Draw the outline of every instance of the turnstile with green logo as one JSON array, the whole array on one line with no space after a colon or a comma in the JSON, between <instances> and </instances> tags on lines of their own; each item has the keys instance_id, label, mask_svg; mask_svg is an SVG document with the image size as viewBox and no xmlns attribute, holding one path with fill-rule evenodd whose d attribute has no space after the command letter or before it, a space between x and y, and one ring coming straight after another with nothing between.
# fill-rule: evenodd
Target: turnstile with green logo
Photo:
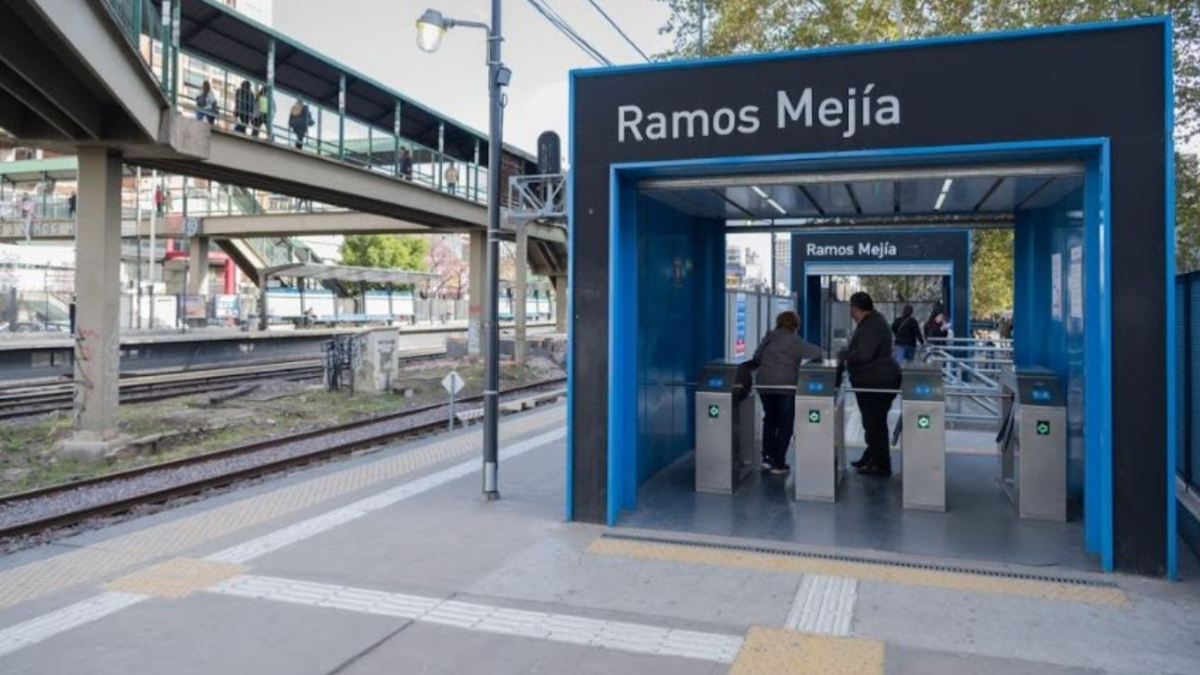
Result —
<instances>
[{"instance_id":1,"label":"turnstile with green logo","mask_svg":"<svg viewBox=\"0 0 1200 675\"><path fill-rule=\"evenodd\" d=\"M739 392L736 379L738 365L731 363L711 363L704 366L698 385L695 400L695 432L696 439L695 462L695 489L699 492L732 493L753 469L756 455L754 433L754 402L752 392Z\"/></svg>"},{"instance_id":2,"label":"turnstile with green logo","mask_svg":"<svg viewBox=\"0 0 1200 675\"><path fill-rule=\"evenodd\" d=\"M912 364L905 367L903 375L901 412L902 422L902 488L904 508L946 511L945 468L945 402L941 368L924 364Z\"/></svg>"},{"instance_id":3,"label":"turnstile with green logo","mask_svg":"<svg viewBox=\"0 0 1200 675\"><path fill-rule=\"evenodd\" d=\"M998 438L1001 460L1001 485L1016 505L1020 518L1062 521L1067 520L1066 433L1066 402L1058 376L1051 371L1039 368L1019 368L1014 372L1006 372L1001 375L1001 385L1007 397L1003 399L1001 432Z\"/></svg>"},{"instance_id":4,"label":"turnstile with green logo","mask_svg":"<svg viewBox=\"0 0 1200 675\"><path fill-rule=\"evenodd\" d=\"M794 498L798 500L831 502L836 500L838 488L845 472L844 427L843 402L838 393L835 364L829 363L801 365L795 397L796 413L794 430L795 448Z\"/></svg>"}]
</instances>

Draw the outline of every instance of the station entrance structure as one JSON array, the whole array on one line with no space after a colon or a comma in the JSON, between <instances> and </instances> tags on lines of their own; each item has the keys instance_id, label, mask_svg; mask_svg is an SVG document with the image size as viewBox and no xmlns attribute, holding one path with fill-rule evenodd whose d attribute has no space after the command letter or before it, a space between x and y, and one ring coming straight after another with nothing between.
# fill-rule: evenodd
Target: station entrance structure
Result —
<instances>
[{"instance_id":1,"label":"station entrance structure","mask_svg":"<svg viewBox=\"0 0 1200 675\"><path fill-rule=\"evenodd\" d=\"M567 515L572 520L613 524L638 507L639 487L694 447L694 390L663 382L695 382L704 363L723 356L723 242L730 220L819 217L798 188L808 177L834 171L902 173L900 219L945 213L957 190L974 189L967 181L946 181L957 172L998 177L1017 171L1001 188L1010 194L983 211L1010 214L1015 228L1016 365L1049 367L1062 378L1068 399L1069 443L1083 452L1083 538L1102 569L1171 577L1175 575L1174 394L1173 313L1172 76L1170 22L1156 19L954 38L573 72L572 76L571 223L571 266L571 335ZM1023 198L1052 188L1063 192L1034 206ZM1166 325L1166 330L1123 330L1119 327ZM1052 182L1035 174L1059 166ZM673 204L654 192L675 191Z\"/></svg>"},{"instance_id":2,"label":"station entrance structure","mask_svg":"<svg viewBox=\"0 0 1200 675\"><path fill-rule=\"evenodd\" d=\"M797 231L792 236L791 256L792 268L792 286L800 297L803 310L802 332L808 341L829 349L832 343L831 317L825 316L829 301L822 293L822 277L860 275L915 276L936 277L940 280L939 299L935 304L943 307L953 326L967 335L970 313L970 234L968 230L948 231L871 230L830 233ZM885 181L874 181L881 193ZM856 194L855 187L847 186L847 194ZM994 185L1004 178L992 178ZM923 323L926 317L916 318ZM906 302L908 297L897 301Z\"/></svg>"}]
</instances>

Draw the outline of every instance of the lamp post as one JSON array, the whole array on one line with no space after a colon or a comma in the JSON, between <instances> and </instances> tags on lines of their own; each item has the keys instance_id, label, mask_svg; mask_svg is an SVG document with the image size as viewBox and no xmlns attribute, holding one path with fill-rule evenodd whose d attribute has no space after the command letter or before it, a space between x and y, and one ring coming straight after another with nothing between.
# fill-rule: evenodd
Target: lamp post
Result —
<instances>
[{"instance_id":1,"label":"lamp post","mask_svg":"<svg viewBox=\"0 0 1200 675\"><path fill-rule=\"evenodd\" d=\"M422 51L433 52L439 48L446 30L458 26L484 29L488 33L489 129L488 217L486 257L485 328L485 361L483 459L483 495L488 501L498 499L498 407L500 336L498 316L499 292L499 263L501 174L503 93L502 89L509 84L512 72L501 63L501 0L492 0L491 24L446 18L436 10L426 10L417 22L417 42Z\"/></svg>"}]
</instances>

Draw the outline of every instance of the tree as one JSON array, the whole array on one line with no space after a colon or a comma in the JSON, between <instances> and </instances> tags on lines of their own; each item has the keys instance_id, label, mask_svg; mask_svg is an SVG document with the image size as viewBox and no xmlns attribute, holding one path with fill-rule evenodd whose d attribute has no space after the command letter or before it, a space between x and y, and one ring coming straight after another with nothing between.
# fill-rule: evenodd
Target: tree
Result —
<instances>
[{"instance_id":1,"label":"tree","mask_svg":"<svg viewBox=\"0 0 1200 675\"><path fill-rule=\"evenodd\" d=\"M1200 4L1194 0L899 0L906 38L915 38L1122 19L1170 14L1174 25L1176 121L1178 136L1185 141L1200 132ZM894 13L895 0L705 0L705 55L721 55L788 50L833 45L878 42L900 38L900 29ZM658 58L694 57L698 52L700 0L659 0L668 6L672 15L659 32L675 35L675 50Z\"/></svg>"},{"instance_id":2,"label":"tree","mask_svg":"<svg viewBox=\"0 0 1200 675\"><path fill-rule=\"evenodd\" d=\"M342 259L345 265L411 271L424 271L426 267L426 256L429 250L429 242L425 237L412 235L372 234L370 235L346 235L341 249Z\"/></svg>"},{"instance_id":3,"label":"tree","mask_svg":"<svg viewBox=\"0 0 1200 675\"><path fill-rule=\"evenodd\" d=\"M1196 0L899 0L906 37L915 38L1164 15L1170 15L1173 21L1176 138L1181 144L1200 135L1200 3ZM835 45L876 42L900 38L899 26L894 15L895 0L706 0L705 55L720 55L787 50ZM1177 272L1200 269L1200 169L1196 155L1176 154L1176 210ZM698 51L700 0L659 0L668 6L672 15L659 32L675 35L673 52L659 55L660 59L695 56ZM1011 258L1001 260L986 254L974 271L976 284L1011 275ZM985 248L993 243L985 236Z\"/></svg>"},{"instance_id":4,"label":"tree","mask_svg":"<svg viewBox=\"0 0 1200 675\"><path fill-rule=\"evenodd\" d=\"M1010 229L977 230L972 233L971 270L971 309L974 316L990 316L1013 309L1013 257L1014 231Z\"/></svg>"}]
</instances>

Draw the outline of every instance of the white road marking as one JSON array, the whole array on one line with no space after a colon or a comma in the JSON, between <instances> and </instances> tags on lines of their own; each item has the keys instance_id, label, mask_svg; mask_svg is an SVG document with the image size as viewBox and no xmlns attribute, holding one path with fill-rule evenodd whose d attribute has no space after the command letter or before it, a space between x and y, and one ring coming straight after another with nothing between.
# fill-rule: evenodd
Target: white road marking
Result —
<instances>
[{"instance_id":1,"label":"white road marking","mask_svg":"<svg viewBox=\"0 0 1200 675\"><path fill-rule=\"evenodd\" d=\"M4 656L23 648L37 643L76 627L100 619L145 600L148 596L117 591L108 591L60 609L9 627L0 631L0 656Z\"/></svg>"},{"instance_id":2,"label":"white road marking","mask_svg":"<svg viewBox=\"0 0 1200 675\"><path fill-rule=\"evenodd\" d=\"M683 630L660 626L603 620L571 615L522 610L289 579L244 575L221 582L208 591L222 595L269 600L307 606L331 608L373 615L396 617L462 629L653 655L682 657L728 664L735 660L743 642L741 636Z\"/></svg>"}]
</instances>

